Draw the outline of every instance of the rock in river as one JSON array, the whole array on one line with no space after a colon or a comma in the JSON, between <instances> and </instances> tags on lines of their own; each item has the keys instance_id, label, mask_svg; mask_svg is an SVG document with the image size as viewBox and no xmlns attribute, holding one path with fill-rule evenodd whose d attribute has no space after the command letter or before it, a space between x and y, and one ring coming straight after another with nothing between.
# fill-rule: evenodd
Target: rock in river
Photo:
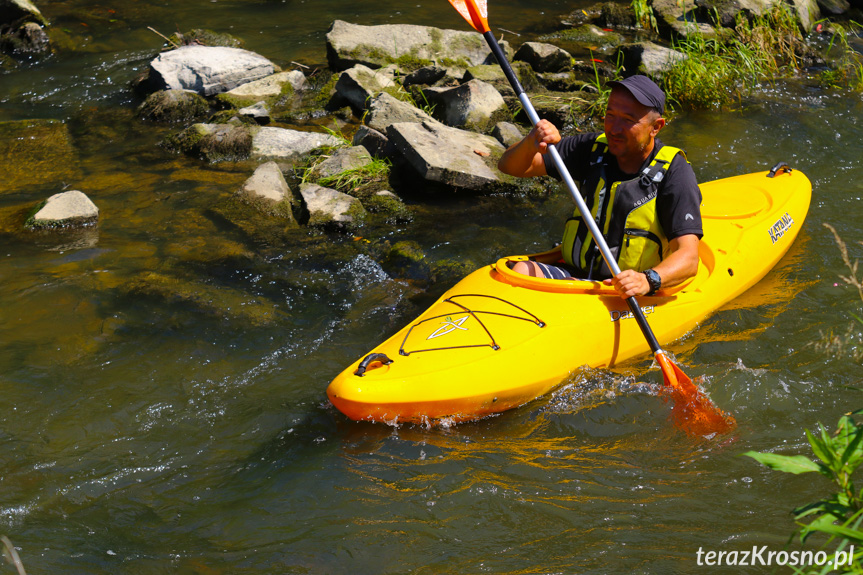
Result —
<instances>
[{"instance_id":1,"label":"rock in river","mask_svg":"<svg viewBox=\"0 0 863 575\"><path fill-rule=\"evenodd\" d=\"M95 223L99 216L99 211L96 205L82 192L75 190L52 195L27 223L28 228L44 228L82 226Z\"/></svg>"},{"instance_id":2,"label":"rock in river","mask_svg":"<svg viewBox=\"0 0 863 575\"><path fill-rule=\"evenodd\" d=\"M191 45L181 47L161 54L150 63L150 73L149 82L151 86L172 89L182 89L193 90L204 96L210 96L231 90L241 85L267 77L275 72L276 66L267 59L255 53L237 48L200 46Z\"/></svg>"}]
</instances>

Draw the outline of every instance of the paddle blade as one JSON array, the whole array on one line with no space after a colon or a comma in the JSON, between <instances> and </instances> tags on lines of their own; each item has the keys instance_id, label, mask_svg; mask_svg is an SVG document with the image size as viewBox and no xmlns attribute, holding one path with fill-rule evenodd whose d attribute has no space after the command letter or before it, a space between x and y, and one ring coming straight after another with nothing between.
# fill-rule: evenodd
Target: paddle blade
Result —
<instances>
[{"instance_id":1,"label":"paddle blade","mask_svg":"<svg viewBox=\"0 0 863 575\"><path fill-rule=\"evenodd\" d=\"M452 5L471 26L479 32L484 33L490 30L487 19L488 17L487 0L449 0Z\"/></svg>"},{"instance_id":2,"label":"paddle blade","mask_svg":"<svg viewBox=\"0 0 863 575\"><path fill-rule=\"evenodd\" d=\"M674 403L672 410L672 418L676 426L693 435L705 435L728 432L736 426L736 422L732 416L723 412L696 386L688 376L660 350L655 357L663 372L664 384Z\"/></svg>"}]
</instances>

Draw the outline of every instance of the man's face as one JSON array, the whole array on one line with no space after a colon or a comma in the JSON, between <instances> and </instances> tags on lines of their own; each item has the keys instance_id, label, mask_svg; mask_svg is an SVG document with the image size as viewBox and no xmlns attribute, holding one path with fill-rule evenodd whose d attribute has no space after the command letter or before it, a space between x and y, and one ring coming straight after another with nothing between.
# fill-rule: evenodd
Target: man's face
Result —
<instances>
[{"instance_id":1,"label":"man's face","mask_svg":"<svg viewBox=\"0 0 863 575\"><path fill-rule=\"evenodd\" d=\"M607 111L604 122L604 130L608 140L609 151L620 160L627 160L643 159L652 148L652 142L656 135L664 124L664 120L654 110L643 105L637 101L626 88L615 87L612 91L608 102Z\"/></svg>"}]
</instances>

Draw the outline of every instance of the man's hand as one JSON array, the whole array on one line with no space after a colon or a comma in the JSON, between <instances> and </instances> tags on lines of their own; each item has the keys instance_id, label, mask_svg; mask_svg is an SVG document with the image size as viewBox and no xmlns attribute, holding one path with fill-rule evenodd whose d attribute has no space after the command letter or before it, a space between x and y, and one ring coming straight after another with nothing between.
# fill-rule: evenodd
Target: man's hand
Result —
<instances>
[{"instance_id":1,"label":"man's hand","mask_svg":"<svg viewBox=\"0 0 863 575\"><path fill-rule=\"evenodd\" d=\"M553 145L558 143L562 139L558 130L549 120L541 119L528 135L535 144L536 150L541 154L546 154L548 150L548 145Z\"/></svg>"},{"instance_id":2,"label":"man's hand","mask_svg":"<svg viewBox=\"0 0 863 575\"><path fill-rule=\"evenodd\" d=\"M623 298L646 295L650 290L650 286L644 273L631 270L623 270L615 277L602 281L606 285L612 285L616 291L620 293Z\"/></svg>"}]
</instances>

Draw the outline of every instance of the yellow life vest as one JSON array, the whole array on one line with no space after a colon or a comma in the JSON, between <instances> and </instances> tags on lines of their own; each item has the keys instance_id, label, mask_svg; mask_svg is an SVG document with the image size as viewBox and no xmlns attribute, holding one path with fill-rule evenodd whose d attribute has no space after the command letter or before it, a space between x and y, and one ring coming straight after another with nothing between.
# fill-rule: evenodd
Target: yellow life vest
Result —
<instances>
[{"instance_id":1,"label":"yellow life vest","mask_svg":"<svg viewBox=\"0 0 863 575\"><path fill-rule=\"evenodd\" d=\"M671 162L678 153L685 155L681 149L663 145L658 151L656 156L638 176L630 180L614 182L609 189L606 174L604 158L608 151L607 139L604 133L597 137L591 152L590 170L582 185L582 190L594 190L584 198L590 213L603 235L621 270L631 269L643 271L656 265L667 255L668 240L658 220L656 208L657 192ZM561 247L564 261L577 270L579 277L591 279L602 279L610 277L611 273L580 215L577 208L566 223Z\"/></svg>"}]
</instances>

